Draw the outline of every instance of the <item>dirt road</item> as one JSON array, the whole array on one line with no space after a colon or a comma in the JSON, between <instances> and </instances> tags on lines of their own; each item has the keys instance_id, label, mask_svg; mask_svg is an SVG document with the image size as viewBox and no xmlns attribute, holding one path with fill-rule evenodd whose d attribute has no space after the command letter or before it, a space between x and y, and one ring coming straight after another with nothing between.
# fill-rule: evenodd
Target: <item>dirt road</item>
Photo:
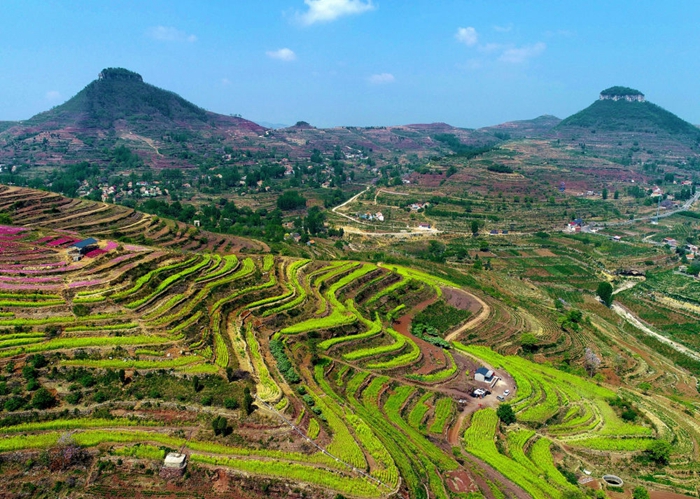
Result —
<instances>
[{"instance_id":1,"label":"dirt road","mask_svg":"<svg viewBox=\"0 0 700 499\"><path fill-rule=\"evenodd\" d=\"M695 360L700 361L700 356L694 351L672 340L653 330L646 325L638 318L621 305L617 304L612 304L611 309L626 320L635 327L650 336L680 352Z\"/></svg>"},{"instance_id":2,"label":"dirt road","mask_svg":"<svg viewBox=\"0 0 700 499\"><path fill-rule=\"evenodd\" d=\"M489 316L491 312L490 306L478 296L470 294L472 298L480 303L481 309L479 313L460 327L445 337L446 341L450 342L458 339L460 335L466 331L473 329L485 321Z\"/></svg>"}]
</instances>

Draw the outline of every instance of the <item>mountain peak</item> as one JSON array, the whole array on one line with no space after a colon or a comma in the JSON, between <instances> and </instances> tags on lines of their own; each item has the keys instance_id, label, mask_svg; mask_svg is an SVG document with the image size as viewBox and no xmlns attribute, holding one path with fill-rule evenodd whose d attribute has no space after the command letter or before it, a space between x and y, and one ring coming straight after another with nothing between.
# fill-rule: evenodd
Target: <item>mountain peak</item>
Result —
<instances>
[{"instance_id":1,"label":"mountain peak","mask_svg":"<svg viewBox=\"0 0 700 499\"><path fill-rule=\"evenodd\" d=\"M100 72L98 76L98 80L126 81L130 81L143 82L143 79L141 75L135 72L122 68L105 68Z\"/></svg>"},{"instance_id":2,"label":"mountain peak","mask_svg":"<svg viewBox=\"0 0 700 499\"><path fill-rule=\"evenodd\" d=\"M599 100L614 100L612 101L625 100L631 102L645 102L645 95L638 90L622 86L614 86L601 91Z\"/></svg>"}]
</instances>

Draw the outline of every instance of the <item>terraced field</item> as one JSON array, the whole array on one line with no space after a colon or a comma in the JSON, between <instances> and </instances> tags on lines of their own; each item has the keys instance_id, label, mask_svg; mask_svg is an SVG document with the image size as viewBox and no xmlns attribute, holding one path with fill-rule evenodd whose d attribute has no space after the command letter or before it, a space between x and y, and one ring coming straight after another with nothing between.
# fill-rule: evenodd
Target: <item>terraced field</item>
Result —
<instances>
[{"instance_id":1,"label":"terraced field","mask_svg":"<svg viewBox=\"0 0 700 499\"><path fill-rule=\"evenodd\" d=\"M547 292L508 278L480 278L474 291L489 308L488 317L470 316L457 342L427 341L399 328L395 322L448 295L446 288L464 288L443 277L401 265L343 261L326 262L251 252L256 243L200 234L182 226L138 246L114 236L155 233L172 224L113 206L71 201L50 194L6 188L0 191L0 207L12 217L13 225L0 226L0 402L5 412L0 423L0 454L12 457L8 477L20 472L17 463L69 449L86 449L97 463L145 463L156 471L166 451L182 449L197 466L246 474L261 480L280 480L309 489L310 496L449 498L475 494L499 498L488 484L499 480L522 497L559 498L580 488L565 478L584 469L614 473L637 484L649 469L682 491L694 488L700 429L693 417L698 397L685 389L693 379L626 332L611 312L586 295L577 301L590 317L575 326L559 322ZM621 358L619 374L593 378L575 369L590 346L604 359ZM473 371L483 365L493 368L502 379L486 399L472 399ZM67 248L76 240L90 236L98 238L101 252L73 262ZM517 422L508 426L498 420L496 395L507 387ZM649 447L668 443L670 466L653 465L643 459ZM675 377L670 392L650 394L642 383L660 376ZM518 339L523 332L534 332L544 345L536 356L522 350ZM564 350L572 352L567 365L552 366ZM87 488L85 475L74 483Z\"/></svg>"}]
</instances>

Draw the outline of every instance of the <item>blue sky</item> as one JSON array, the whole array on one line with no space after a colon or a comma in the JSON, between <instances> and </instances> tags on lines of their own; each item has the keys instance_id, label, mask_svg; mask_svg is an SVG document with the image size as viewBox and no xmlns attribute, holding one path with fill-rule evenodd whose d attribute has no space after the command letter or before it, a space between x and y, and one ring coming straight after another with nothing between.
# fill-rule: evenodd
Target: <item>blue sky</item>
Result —
<instances>
[{"instance_id":1,"label":"blue sky","mask_svg":"<svg viewBox=\"0 0 700 499\"><path fill-rule=\"evenodd\" d=\"M359 126L441 122L463 127L479 127L546 114L565 117L589 105L603 88L620 84L640 89L652 101L694 123L700 123L700 102L698 98L700 32L697 28L700 6L697 0L546 1L542 0L309 0L155 1L2 0L0 7L0 120L22 120L67 100L95 78L103 67L123 67L139 72L147 82L175 92L209 110L225 114L239 114L251 120L290 124L302 119L316 126L354 125Z\"/></svg>"}]
</instances>

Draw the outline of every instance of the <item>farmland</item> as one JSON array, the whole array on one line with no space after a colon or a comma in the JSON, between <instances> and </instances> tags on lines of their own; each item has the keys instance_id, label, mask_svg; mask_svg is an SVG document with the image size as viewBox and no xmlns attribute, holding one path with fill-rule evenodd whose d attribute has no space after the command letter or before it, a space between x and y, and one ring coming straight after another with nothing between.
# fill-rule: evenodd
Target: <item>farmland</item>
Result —
<instances>
[{"instance_id":1,"label":"farmland","mask_svg":"<svg viewBox=\"0 0 700 499\"><path fill-rule=\"evenodd\" d=\"M210 234L109 205L76 202L43 192L0 187L0 207L13 221L0 228L0 406L0 455L8 487L19 492L29 459L34 473L47 473L55 456L72 456L56 470L61 480L86 488L86 470L101 468L92 478L107 490L109 479L134 473L155 486L138 485L150 494L161 482L157 475L165 452L182 448L189 457L188 474L172 483L186 491L192 477L213 472L253 478L281 498L280 480L303 488L309 497L362 497L461 498L467 493L455 489L454 476L471 477L475 494L494 499L489 482L534 498L559 498L580 489L566 478L588 470L597 476L611 472L638 486L689 492L695 488L700 429L693 416L700 407L692 369L668 358L648 338L594 298L594 291L605 263L642 257L636 251L597 253L579 238L557 237L543 245L532 236L516 248L502 243L489 249L492 269L397 258L350 258L332 261L268 252L262 243ZM681 308L681 275L661 272L615 297L634 314L693 348L697 339L673 324L692 324L698 313L687 300ZM474 371L482 365L494 370L500 379L485 399L472 398ZM74 261L69 249L75 241L93 235L103 252ZM507 424L496 415L504 389L516 422ZM649 457L655 445L669 450L664 463ZM50 217L42 211L54 202L61 214ZM640 306L638 298L663 305L653 308Z\"/></svg>"}]
</instances>

